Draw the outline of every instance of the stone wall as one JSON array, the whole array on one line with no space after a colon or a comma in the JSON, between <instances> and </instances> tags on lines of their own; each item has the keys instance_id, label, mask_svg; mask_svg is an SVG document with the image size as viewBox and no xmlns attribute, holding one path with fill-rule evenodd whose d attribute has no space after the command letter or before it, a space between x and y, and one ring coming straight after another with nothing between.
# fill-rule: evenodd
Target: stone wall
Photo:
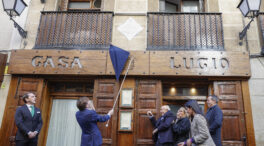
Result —
<instances>
[{"instance_id":1,"label":"stone wall","mask_svg":"<svg viewBox=\"0 0 264 146\"><path fill-rule=\"evenodd\" d=\"M264 132L264 125L263 127L264 119L263 113L264 109L264 64L264 57L260 57L258 58L253 58L250 60L251 66L252 75L249 81L250 95L252 107L253 117L253 122L254 126L256 143L258 146L262 146L264 143L264 136L263 138Z\"/></svg>"}]
</instances>

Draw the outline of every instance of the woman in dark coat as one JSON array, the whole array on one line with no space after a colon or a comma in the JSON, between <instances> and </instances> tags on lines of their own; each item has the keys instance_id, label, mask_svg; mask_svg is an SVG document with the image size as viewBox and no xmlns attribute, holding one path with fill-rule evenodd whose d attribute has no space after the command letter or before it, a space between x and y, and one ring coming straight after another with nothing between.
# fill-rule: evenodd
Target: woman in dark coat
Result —
<instances>
[{"instance_id":1,"label":"woman in dark coat","mask_svg":"<svg viewBox=\"0 0 264 146\"><path fill-rule=\"evenodd\" d=\"M185 108L183 107L182 107L178 110L177 114L177 118L175 122L172 127L173 127L174 136L175 140L175 146L177 146L178 143L183 142L189 138L190 124L190 122L187 116L187 112Z\"/></svg>"},{"instance_id":2,"label":"woman in dark coat","mask_svg":"<svg viewBox=\"0 0 264 146\"><path fill-rule=\"evenodd\" d=\"M76 118L82 130L81 145L82 146L101 146L102 144L102 138L101 133L97 125L97 122L104 122L110 119L110 117L113 113L113 110L110 110L107 115L102 116L97 114L94 108L92 101L88 100L90 99L86 97L81 97L77 102L77 106L80 111L76 112Z\"/></svg>"}]
</instances>

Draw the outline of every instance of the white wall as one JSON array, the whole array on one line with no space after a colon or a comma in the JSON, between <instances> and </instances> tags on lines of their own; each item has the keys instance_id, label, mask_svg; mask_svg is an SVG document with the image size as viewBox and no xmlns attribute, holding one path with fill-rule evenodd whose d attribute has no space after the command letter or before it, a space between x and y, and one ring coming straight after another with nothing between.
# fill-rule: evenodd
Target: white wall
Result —
<instances>
[{"instance_id":1,"label":"white wall","mask_svg":"<svg viewBox=\"0 0 264 146\"><path fill-rule=\"evenodd\" d=\"M264 117L263 113L264 109L264 57L260 57L262 58L253 58L250 60L251 68L252 75L249 81L249 84L252 109L253 116L253 120L255 133L256 145L259 146L263 146L264 144Z\"/></svg>"}]
</instances>

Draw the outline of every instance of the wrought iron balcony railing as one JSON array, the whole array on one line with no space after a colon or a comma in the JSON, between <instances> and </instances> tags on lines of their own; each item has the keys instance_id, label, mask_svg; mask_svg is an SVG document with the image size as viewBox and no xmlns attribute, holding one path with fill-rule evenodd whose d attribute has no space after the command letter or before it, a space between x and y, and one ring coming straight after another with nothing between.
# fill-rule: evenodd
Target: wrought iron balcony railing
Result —
<instances>
[{"instance_id":1,"label":"wrought iron balcony railing","mask_svg":"<svg viewBox=\"0 0 264 146\"><path fill-rule=\"evenodd\" d=\"M112 25L113 12L104 12L82 11L58 11L60 12L51 11L49 12L42 12L37 36L35 45L35 49L79 49L108 49L111 41Z\"/></svg>"},{"instance_id":2,"label":"wrought iron balcony railing","mask_svg":"<svg viewBox=\"0 0 264 146\"><path fill-rule=\"evenodd\" d=\"M148 14L148 44L147 49L150 50L224 50L224 42L223 35L222 18L221 13L158 13L152 12Z\"/></svg>"}]
</instances>

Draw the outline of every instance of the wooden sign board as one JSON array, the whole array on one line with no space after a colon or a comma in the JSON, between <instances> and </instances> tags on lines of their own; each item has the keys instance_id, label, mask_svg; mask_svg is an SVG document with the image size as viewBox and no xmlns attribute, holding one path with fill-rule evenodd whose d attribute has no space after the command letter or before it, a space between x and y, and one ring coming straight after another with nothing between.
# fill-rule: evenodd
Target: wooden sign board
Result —
<instances>
[{"instance_id":1,"label":"wooden sign board","mask_svg":"<svg viewBox=\"0 0 264 146\"><path fill-rule=\"evenodd\" d=\"M96 75L105 74L106 64L106 57L109 51L87 51L73 50L69 51L61 50L17 50L12 52L10 62L9 73L14 74L83 74Z\"/></svg>"},{"instance_id":2,"label":"wooden sign board","mask_svg":"<svg viewBox=\"0 0 264 146\"><path fill-rule=\"evenodd\" d=\"M130 51L130 56L122 73L124 75L130 61L133 57L133 60L128 75L139 75L143 76L147 75L170 76L233 76L250 77L250 66L248 53L244 52L206 51ZM74 75L78 74L89 75L113 75L115 74L108 51L76 50L16 50L12 52L10 61L9 70L9 74L69 74Z\"/></svg>"},{"instance_id":3,"label":"wooden sign board","mask_svg":"<svg viewBox=\"0 0 264 146\"><path fill-rule=\"evenodd\" d=\"M250 76L250 68L249 57L248 53L239 52L203 51L150 51L150 74L155 75L173 75L196 76Z\"/></svg>"},{"instance_id":4,"label":"wooden sign board","mask_svg":"<svg viewBox=\"0 0 264 146\"><path fill-rule=\"evenodd\" d=\"M127 62L126 63L122 73L123 75L125 74L128 67L129 63L133 57L133 59L131 63L130 70L128 71L128 75L149 75L149 51L130 51L130 56ZM108 55L107 62L107 70L106 74L114 75L115 73L112 64L111 60L110 55Z\"/></svg>"}]
</instances>

